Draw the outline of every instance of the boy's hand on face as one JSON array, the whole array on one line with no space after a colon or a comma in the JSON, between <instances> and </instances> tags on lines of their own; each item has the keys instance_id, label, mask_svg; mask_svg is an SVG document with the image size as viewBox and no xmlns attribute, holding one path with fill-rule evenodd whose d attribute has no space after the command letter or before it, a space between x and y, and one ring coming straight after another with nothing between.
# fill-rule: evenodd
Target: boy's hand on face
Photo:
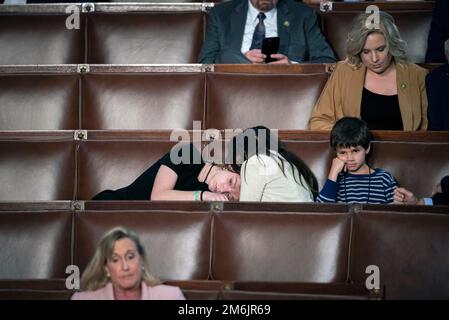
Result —
<instances>
[{"instance_id":1,"label":"boy's hand on face","mask_svg":"<svg viewBox=\"0 0 449 320\"><path fill-rule=\"evenodd\" d=\"M331 180L336 182L337 180L338 174L344 170L346 170L346 163L338 158L336 157L335 157L332 162L332 163L328 178Z\"/></svg>"}]
</instances>

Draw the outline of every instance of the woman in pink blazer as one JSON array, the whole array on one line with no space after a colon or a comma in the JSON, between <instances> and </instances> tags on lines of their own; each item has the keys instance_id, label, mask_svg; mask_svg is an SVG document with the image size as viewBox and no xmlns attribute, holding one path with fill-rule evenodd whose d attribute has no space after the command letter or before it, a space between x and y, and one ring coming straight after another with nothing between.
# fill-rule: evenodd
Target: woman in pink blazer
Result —
<instances>
[{"instance_id":1,"label":"woman in pink blazer","mask_svg":"<svg viewBox=\"0 0 449 320\"><path fill-rule=\"evenodd\" d=\"M74 300L186 300L179 287L163 285L154 277L148 271L145 250L140 241L138 235L133 232L121 227L118 227L111 230L103 236L93 258L92 259L81 277L81 287L83 291L75 293L71 299Z\"/></svg>"}]
</instances>

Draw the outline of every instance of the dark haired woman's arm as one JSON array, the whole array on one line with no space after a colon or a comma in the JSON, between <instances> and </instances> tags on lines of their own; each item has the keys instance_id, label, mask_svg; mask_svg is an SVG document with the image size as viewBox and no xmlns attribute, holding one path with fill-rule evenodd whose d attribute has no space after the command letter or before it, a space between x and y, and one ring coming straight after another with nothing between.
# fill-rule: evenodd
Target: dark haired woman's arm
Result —
<instances>
[{"instance_id":1,"label":"dark haired woman's arm","mask_svg":"<svg viewBox=\"0 0 449 320\"><path fill-rule=\"evenodd\" d=\"M151 194L151 200L161 200L198 201L200 200L200 191L182 191L174 189L178 178L178 176L174 170L162 164L156 176ZM224 194L208 192L205 192L206 196L203 195L203 200L210 201L228 201L228 197Z\"/></svg>"}]
</instances>

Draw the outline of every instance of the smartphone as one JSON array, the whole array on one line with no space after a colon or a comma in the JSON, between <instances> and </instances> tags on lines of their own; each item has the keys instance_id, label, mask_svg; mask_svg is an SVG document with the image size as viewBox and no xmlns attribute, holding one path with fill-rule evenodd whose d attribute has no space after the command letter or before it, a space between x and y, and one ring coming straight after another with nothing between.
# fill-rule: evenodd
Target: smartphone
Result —
<instances>
[{"instance_id":1,"label":"smartphone","mask_svg":"<svg viewBox=\"0 0 449 320\"><path fill-rule=\"evenodd\" d=\"M262 50L261 52L266 55L265 62L266 63L273 62L271 61L275 61L278 59L271 58L270 55L278 53L279 49L280 39L279 37L270 37L268 38L264 38L263 41L262 46Z\"/></svg>"}]
</instances>

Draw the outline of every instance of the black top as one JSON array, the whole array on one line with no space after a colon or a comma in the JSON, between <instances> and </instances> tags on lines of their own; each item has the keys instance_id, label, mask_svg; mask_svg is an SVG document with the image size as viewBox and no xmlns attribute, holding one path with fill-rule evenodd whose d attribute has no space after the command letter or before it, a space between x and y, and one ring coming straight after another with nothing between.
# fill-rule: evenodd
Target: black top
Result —
<instances>
[{"instance_id":1,"label":"black top","mask_svg":"<svg viewBox=\"0 0 449 320\"><path fill-rule=\"evenodd\" d=\"M403 125L399 106L398 95L387 96L374 93L363 87L361 106L361 117L367 124L370 130L403 130Z\"/></svg>"},{"instance_id":2,"label":"black top","mask_svg":"<svg viewBox=\"0 0 449 320\"><path fill-rule=\"evenodd\" d=\"M178 147L171 153L180 159L187 150L190 154L190 160L185 163L182 162L178 164L174 163L170 157L170 151L166 154L137 178L133 183L126 187L115 190L105 190L95 196L92 200L150 200L152 190L156 175L161 165L165 165L174 171L178 177L174 189L185 191L209 191L207 183L198 182L198 176L205 164L202 159L201 154L192 144L185 144Z\"/></svg>"}]
</instances>

